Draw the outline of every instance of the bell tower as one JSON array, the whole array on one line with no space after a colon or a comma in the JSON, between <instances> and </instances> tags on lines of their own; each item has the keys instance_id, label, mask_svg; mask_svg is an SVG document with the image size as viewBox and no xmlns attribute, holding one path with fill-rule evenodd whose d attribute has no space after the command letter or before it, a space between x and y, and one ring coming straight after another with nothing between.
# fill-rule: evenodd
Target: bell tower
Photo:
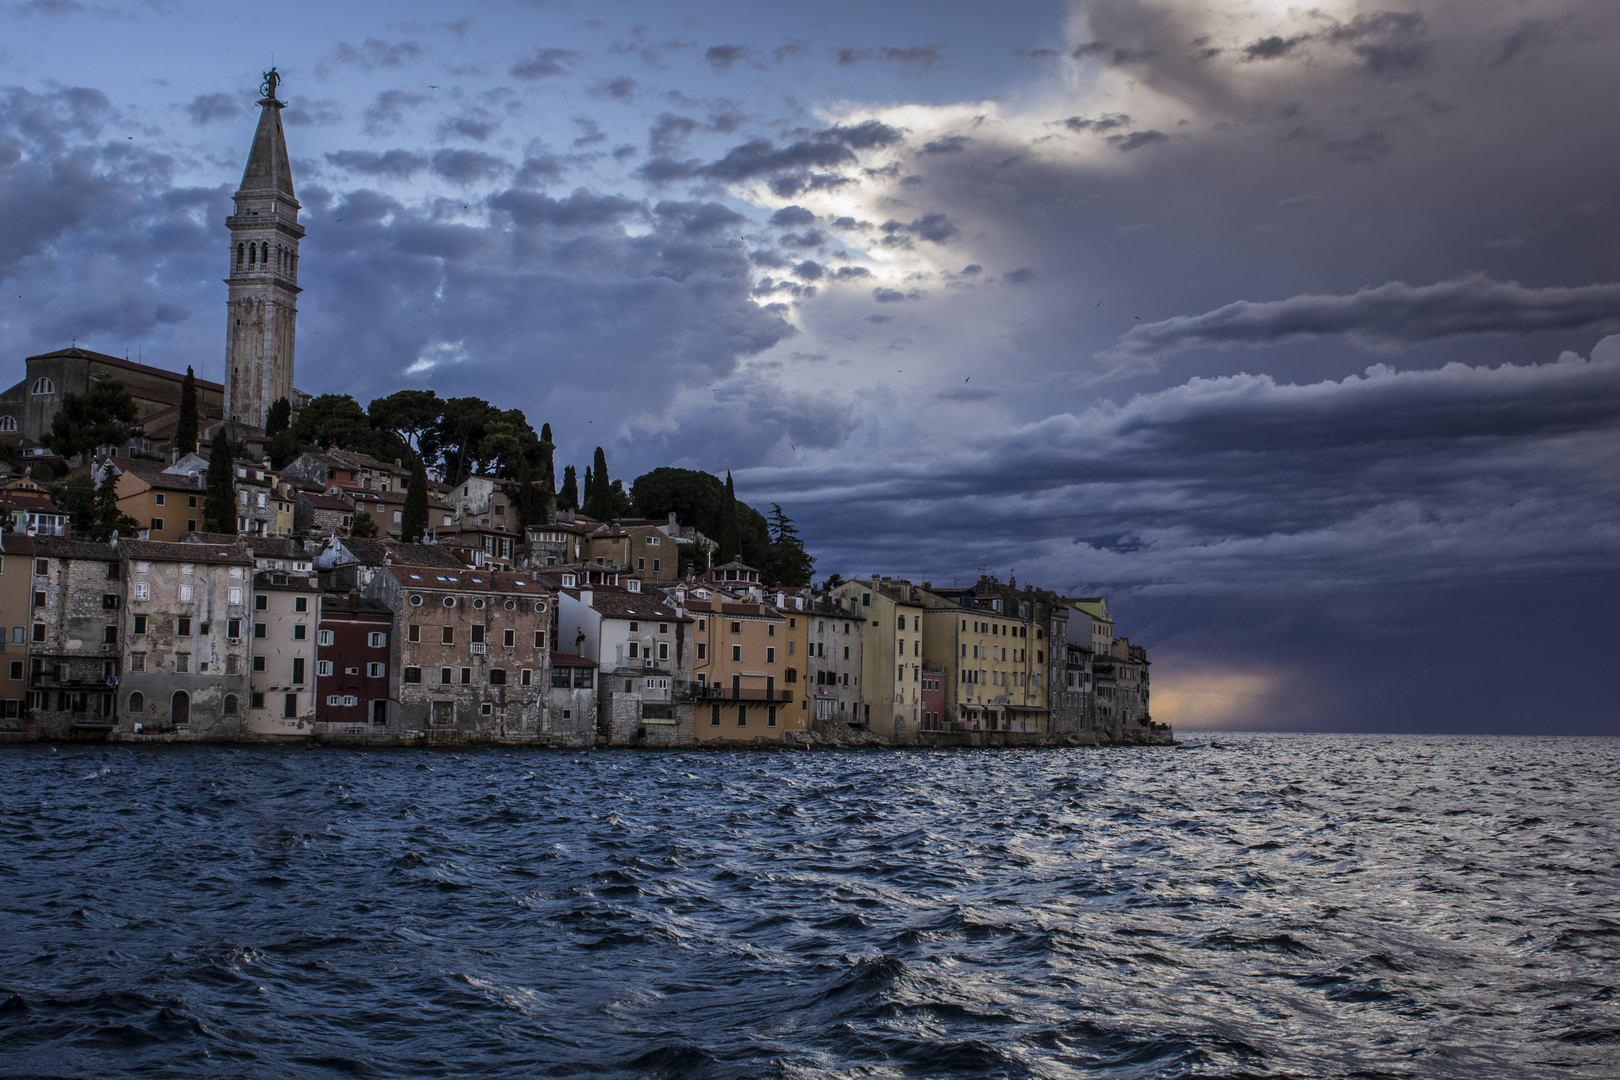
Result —
<instances>
[{"instance_id":1,"label":"bell tower","mask_svg":"<svg viewBox=\"0 0 1620 1080\"><path fill-rule=\"evenodd\" d=\"M299 204L296 200L280 115L285 104L276 97L281 78L273 67L261 83L260 117L239 190L234 194L235 211L226 221L230 234L226 355L225 359L226 419L248 428L262 432L269 407L279 398L292 398L299 242L306 232L298 223Z\"/></svg>"}]
</instances>

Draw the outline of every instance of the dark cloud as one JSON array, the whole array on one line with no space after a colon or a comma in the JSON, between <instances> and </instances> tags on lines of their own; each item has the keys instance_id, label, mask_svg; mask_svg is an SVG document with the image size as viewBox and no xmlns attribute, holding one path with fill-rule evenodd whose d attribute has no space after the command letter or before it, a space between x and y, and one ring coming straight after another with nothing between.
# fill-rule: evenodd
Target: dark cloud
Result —
<instances>
[{"instance_id":1,"label":"dark cloud","mask_svg":"<svg viewBox=\"0 0 1620 1080\"><path fill-rule=\"evenodd\" d=\"M715 72L722 73L729 71L735 64L740 63L758 65L758 54L756 50L744 45L718 45L709 47L705 52L704 59Z\"/></svg>"},{"instance_id":2,"label":"dark cloud","mask_svg":"<svg viewBox=\"0 0 1620 1080\"><path fill-rule=\"evenodd\" d=\"M609 98L627 102L633 100L637 84L635 80L626 76L621 76L616 78L601 80L594 84L589 91L593 96L601 98Z\"/></svg>"},{"instance_id":3,"label":"dark cloud","mask_svg":"<svg viewBox=\"0 0 1620 1080\"><path fill-rule=\"evenodd\" d=\"M486 109L479 107L472 107L453 117L448 118L438 127L440 139L452 135L468 138L481 142L485 141L500 128L500 121Z\"/></svg>"},{"instance_id":4,"label":"dark cloud","mask_svg":"<svg viewBox=\"0 0 1620 1080\"><path fill-rule=\"evenodd\" d=\"M772 58L775 63L780 64L788 59L809 56L812 42L808 39L789 39L786 43L772 50Z\"/></svg>"},{"instance_id":5,"label":"dark cloud","mask_svg":"<svg viewBox=\"0 0 1620 1080\"><path fill-rule=\"evenodd\" d=\"M773 225L788 227L798 227L815 223L817 218L814 213L800 206L795 205L782 208L774 212L770 220Z\"/></svg>"},{"instance_id":6,"label":"dark cloud","mask_svg":"<svg viewBox=\"0 0 1620 1080\"><path fill-rule=\"evenodd\" d=\"M738 182L757 177L809 167L828 167L855 162L854 154L841 141L823 140L804 140L779 148L770 139L754 138L728 152L724 157L701 168L698 174L729 182Z\"/></svg>"},{"instance_id":7,"label":"dark cloud","mask_svg":"<svg viewBox=\"0 0 1620 1080\"><path fill-rule=\"evenodd\" d=\"M872 293L874 300L880 303L891 303L902 302L907 299L907 295L899 290L885 287L874 288Z\"/></svg>"},{"instance_id":8,"label":"dark cloud","mask_svg":"<svg viewBox=\"0 0 1620 1080\"><path fill-rule=\"evenodd\" d=\"M1089 118L1077 116L1070 117L1063 121L1064 125L1075 132L1093 132L1104 133L1122 128L1128 128L1131 122L1130 116L1123 114L1106 114L1097 118Z\"/></svg>"},{"instance_id":9,"label":"dark cloud","mask_svg":"<svg viewBox=\"0 0 1620 1080\"><path fill-rule=\"evenodd\" d=\"M380 92L363 113L363 130L368 134L382 134L402 124L408 111L424 103L428 99L421 94L396 88Z\"/></svg>"},{"instance_id":10,"label":"dark cloud","mask_svg":"<svg viewBox=\"0 0 1620 1080\"><path fill-rule=\"evenodd\" d=\"M1160 357L1191 348L1266 345L1325 337L1341 337L1368 348L1395 349L1422 343L1491 334L1524 334L1549 330L1620 326L1620 283L1574 287L1527 288L1515 282L1500 282L1478 273L1422 287L1394 281L1347 295L1300 295L1282 301L1260 302L1239 301L1201 315L1177 317L1134 327L1103 355L1118 359Z\"/></svg>"},{"instance_id":11,"label":"dark cloud","mask_svg":"<svg viewBox=\"0 0 1620 1080\"><path fill-rule=\"evenodd\" d=\"M1169 141L1169 136L1162 132L1152 129L1110 136L1106 140L1121 152L1128 152L1145 147Z\"/></svg>"},{"instance_id":12,"label":"dark cloud","mask_svg":"<svg viewBox=\"0 0 1620 1080\"><path fill-rule=\"evenodd\" d=\"M948 135L925 143L922 148L922 152L928 154L941 154L958 153L964 150L971 139L966 136L958 135Z\"/></svg>"},{"instance_id":13,"label":"dark cloud","mask_svg":"<svg viewBox=\"0 0 1620 1080\"><path fill-rule=\"evenodd\" d=\"M343 113L337 101L325 99L311 99L294 97L288 107L281 112L283 123L288 126L329 126L342 122Z\"/></svg>"},{"instance_id":14,"label":"dark cloud","mask_svg":"<svg viewBox=\"0 0 1620 1080\"><path fill-rule=\"evenodd\" d=\"M572 49L554 48L536 48L531 53L515 62L508 71L515 77L528 80L568 74L572 63L580 58L580 54Z\"/></svg>"},{"instance_id":15,"label":"dark cloud","mask_svg":"<svg viewBox=\"0 0 1620 1080\"><path fill-rule=\"evenodd\" d=\"M431 170L442 178L461 185L469 185L501 177L507 174L511 167L509 163L496 156L481 152L459 149L445 149L434 152L431 159Z\"/></svg>"},{"instance_id":16,"label":"dark cloud","mask_svg":"<svg viewBox=\"0 0 1620 1080\"><path fill-rule=\"evenodd\" d=\"M1358 61L1357 68L1371 77L1382 79L1406 79L1421 73L1429 66L1434 54L1433 45L1426 39L1427 23L1422 14L1414 12L1381 11L1373 14L1360 14L1349 22L1336 25L1325 36L1330 43L1346 45Z\"/></svg>"},{"instance_id":17,"label":"dark cloud","mask_svg":"<svg viewBox=\"0 0 1620 1080\"><path fill-rule=\"evenodd\" d=\"M593 119L586 117L574 117L572 123L581 130L581 135L572 141L572 145L578 148L599 144L607 141L607 135L603 132L599 123Z\"/></svg>"},{"instance_id":18,"label":"dark cloud","mask_svg":"<svg viewBox=\"0 0 1620 1080\"><path fill-rule=\"evenodd\" d=\"M1033 269L1025 267L1009 271L1003 275L1003 280L1009 284L1017 287L1027 283L1035 277L1035 273Z\"/></svg>"},{"instance_id":19,"label":"dark cloud","mask_svg":"<svg viewBox=\"0 0 1620 1080\"><path fill-rule=\"evenodd\" d=\"M742 215L718 203L709 203L663 201L654 206L654 213L665 221L678 226L681 232L690 235L706 235L729 229L746 221Z\"/></svg>"},{"instance_id":20,"label":"dark cloud","mask_svg":"<svg viewBox=\"0 0 1620 1080\"><path fill-rule=\"evenodd\" d=\"M242 115L243 110L233 95L222 93L197 95L185 108L192 123L200 126L218 120L234 119Z\"/></svg>"},{"instance_id":21,"label":"dark cloud","mask_svg":"<svg viewBox=\"0 0 1620 1080\"><path fill-rule=\"evenodd\" d=\"M620 222L625 217L638 214L645 209L644 204L616 195L598 195L581 186L562 201L543 194L512 189L496 195L489 200L492 207L511 216L518 225L526 229L542 226L570 228L595 228Z\"/></svg>"},{"instance_id":22,"label":"dark cloud","mask_svg":"<svg viewBox=\"0 0 1620 1080\"><path fill-rule=\"evenodd\" d=\"M343 170L369 176L382 176L394 179L407 180L429 165L428 155L402 149L395 149L380 153L365 151L341 151L328 153L324 156L328 162Z\"/></svg>"},{"instance_id":23,"label":"dark cloud","mask_svg":"<svg viewBox=\"0 0 1620 1080\"><path fill-rule=\"evenodd\" d=\"M390 42L374 38L368 38L358 45L341 41L322 60L318 66L322 71L338 66L354 67L367 72L380 68L399 68L422 57L424 50L420 43L412 40Z\"/></svg>"},{"instance_id":24,"label":"dark cloud","mask_svg":"<svg viewBox=\"0 0 1620 1080\"><path fill-rule=\"evenodd\" d=\"M839 66L851 66L868 60L879 59L900 64L910 71L916 73L923 73L948 66L943 53L944 42L936 42L928 45L903 47L888 46L877 48L859 48L845 47L832 50L832 55Z\"/></svg>"},{"instance_id":25,"label":"dark cloud","mask_svg":"<svg viewBox=\"0 0 1620 1080\"><path fill-rule=\"evenodd\" d=\"M1310 39L1310 35L1296 35L1285 38L1276 34L1253 41L1240 50L1243 59L1250 61L1274 60L1287 56L1303 43Z\"/></svg>"},{"instance_id":26,"label":"dark cloud","mask_svg":"<svg viewBox=\"0 0 1620 1080\"><path fill-rule=\"evenodd\" d=\"M885 236L884 242L893 245L909 244L908 238L914 236L938 244L947 243L959 234L959 227L943 213L933 212L907 223L896 220L887 221L880 227Z\"/></svg>"},{"instance_id":27,"label":"dark cloud","mask_svg":"<svg viewBox=\"0 0 1620 1080\"><path fill-rule=\"evenodd\" d=\"M520 187L532 187L541 185L544 181L561 179L564 169L563 159L553 154L536 153L525 157L514 180L514 185Z\"/></svg>"},{"instance_id":28,"label":"dark cloud","mask_svg":"<svg viewBox=\"0 0 1620 1080\"><path fill-rule=\"evenodd\" d=\"M679 147L685 140L702 126L697 120L672 113L666 112L659 115L649 129L648 142L649 150L656 155L667 155Z\"/></svg>"}]
</instances>

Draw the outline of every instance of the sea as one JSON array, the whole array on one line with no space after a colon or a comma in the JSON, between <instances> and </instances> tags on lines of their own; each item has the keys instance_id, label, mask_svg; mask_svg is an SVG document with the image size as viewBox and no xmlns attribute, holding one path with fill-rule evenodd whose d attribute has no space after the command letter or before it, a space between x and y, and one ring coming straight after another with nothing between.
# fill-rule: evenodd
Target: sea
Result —
<instances>
[{"instance_id":1,"label":"sea","mask_svg":"<svg viewBox=\"0 0 1620 1080\"><path fill-rule=\"evenodd\" d=\"M1175 748L892 752L571 752L37 745L0 750L0 1077L985 1077L1614 1078L1620 1070L1620 739L1217 734Z\"/></svg>"}]
</instances>

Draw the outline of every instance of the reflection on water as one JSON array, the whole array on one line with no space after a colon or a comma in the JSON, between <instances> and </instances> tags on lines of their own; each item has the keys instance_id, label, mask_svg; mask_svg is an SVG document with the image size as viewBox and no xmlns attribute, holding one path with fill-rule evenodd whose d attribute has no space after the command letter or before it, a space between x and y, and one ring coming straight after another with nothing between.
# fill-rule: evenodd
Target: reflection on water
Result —
<instances>
[{"instance_id":1,"label":"reflection on water","mask_svg":"<svg viewBox=\"0 0 1620 1080\"><path fill-rule=\"evenodd\" d=\"M469 753L35 747L0 753L0 1074L98 1076L986 1076L1611 1077L1620 1072L1619 748L1614 741L1224 735L1195 750L791 754Z\"/></svg>"}]
</instances>

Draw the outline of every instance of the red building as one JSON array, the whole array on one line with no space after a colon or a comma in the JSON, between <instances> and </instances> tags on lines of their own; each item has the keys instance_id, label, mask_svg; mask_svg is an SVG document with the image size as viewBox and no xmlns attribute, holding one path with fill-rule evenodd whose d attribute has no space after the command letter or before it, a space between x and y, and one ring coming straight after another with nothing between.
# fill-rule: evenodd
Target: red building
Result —
<instances>
[{"instance_id":1,"label":"red building","mask_svg":"<svg viewBox=\"0 0 1620 1080\"><path fill-rule=\"evenodd\" d=\"M941 720L946 704L946 692L943 685L947 674L942 670L936 670L937 666L924 663L921 675L921 709L920 726L922 730L941 730L942 724Z\"/></svg>"},{"instance_id":2,"label":"red building","mask_svg":"<svg viewBox=\"0 0 1620 1080\"><path fill-rule=\"evenodd\" d=\"M316 723L387 725L390 719L389 670L394 619L391 611L379 601L361 598L357 590L346 593L326 593L321 597L316 650Z\"/></svg>"}]
</instances>

